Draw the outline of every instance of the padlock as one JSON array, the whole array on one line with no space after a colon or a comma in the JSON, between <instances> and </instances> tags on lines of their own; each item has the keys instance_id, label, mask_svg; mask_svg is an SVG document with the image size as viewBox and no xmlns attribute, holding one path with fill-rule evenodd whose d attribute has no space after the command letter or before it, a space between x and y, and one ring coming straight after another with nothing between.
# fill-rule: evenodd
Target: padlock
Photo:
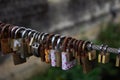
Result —
<instances>
[{"instance_id":1,"label":"padlock","mask_svg":"<svg viewBox=\"0 0 120 80\"><path fill-rule=\"evenodd\" d=\"M73 46L73 54L75 58L76 59L77 59L78 49L76 48L76 44L78 41L79 40L74 40L73 43L72 48ZM77 49L77 50L76 51L76 49Z\"/></svg>"},{"instance_id":2,"label":"padlock","mask_svg":"<svg viewBox=\"0 0 120 80\"><path fill-rule=\"evenodd\" d=\"M62 56L62 70L67 70L73 67L74 65L75 67L76 62L75 58L70 60L69 58L71 58L70 55L72 52L70 51L71 49L70 45L71 47L70 43L72 42L69 40L73 40L75 39L67 38L66 38L63 43L62 46L63 50L61 54ZM69 43L69 47L68 45Z\"/></svg>"},{"instance_id":3,"label":"padlock","mask_svg":"<svg viewBox=\"0 0 120 80\"><path fill-rule=\"evenodd\" d=\"M40 57L40 54L39 49L41 46L39 42L37 40L38 34L36 33L37 34L32 36L36 36L34 38L34 42L33 42L31 50L33 55L37 57Z\"/></svg>"},{"instance_id":4,"label":"padlock","mask_svg":"<svg viewBox=\"0 0 120 80\"><path fill-rule=\"evenodd\" d=\"M50 63L51 61L50 56L50 52L52 41L51 40L54 35L55 34L49 34L49 36L47 38L45 48L45 61L46 63Z\"/></svg>"},{"instance_id":5,"label":"padlock","mask_svg":"<svg viewBox=\"0 0 120 80\"><path fill-rule=\"evenodd\" d=\"M92 42L87 46L89 46L88 51L88 59L91 61L96 59L96 51L92 49L93 42L92 44Z\"/></svg>"},{"instance_id":6,"label":"padlock","mask_svg":"<svg viewBox=\"0 0 120 80\"><path fill-rule=\"evenodd\" d=\"M104 53L104 55L102 57L102 63L104 64L109 62L109 53Z\"/></svg>"},{"instance_id":7,"label":"padlock","mask_svg":"<svg viewBox=\"0 0 120 80\"><path fill-rule=\"evenodd\" d=\"M33 55L31 49L32 51L32 45L34 41L36 32L35 30L31 30L28 34L28 38L27 41L28 39L27 44L28 52L30 55L31 57Z\"/></svg>"},{"instance_id":8,"label":"padlock","mask_svg":"<svg viewBox=\"0 0 120 80\"><path fill-rule=\"evenodd\" d=\"M26 62L26 59L25 58L21 58L20 54L19 54L15 52L13 52L12 57L13 55L13 59L14 65L18 65Z\"/></svg>"},{"instance_id":9,"label":"padlock","mask_svg":"<svg viewBox=\"0 0 120 80\"><path fill-rule=\"evenodd\" d=\"M52 50L51 48L50 53L51 57L50 55L51 59L51 65L52 67L56 67L56 52L55 48L57 43L58 38L59 40L60 35L56 34L57 35L53 36L52 41Z\"/></svg>"},{"instance_id":10,"label":"padlock","mask_svg":"<svg viewBox=\"0 0 120 80\"><path fill-rule=\"evenodd\" d=\"M22 44L21 42L22 46L23 49L21 50L24 50L24 55L25 57L29 57L32 56L32 52L29 52L29 49L30 45L29 47L30 40L28 34L28 33L32 30L28 28L22 32L22 37L21 35L22 39Z\"/></svg>"},{"instance_id":11,"label":"padlock","mask_svg":"<svg viewBox=\"0 0 120 80\"><path fill-rule=\"evenodd\" d=\"M81 59L82 55L81 57L82 49L82 43L83 45L84 41L80 40L78 41L77 41L75 46L76 54L77 58L76 56L77 60L77 64L79 65L82 65Z\"/></svg>"},{"instance_id":12,"label":"padlock","mask_svg":"<svg viewBox=\"0 0 120 80\"><path fill-rule=\"evenodd\" d=\"M21 35L22 35L21 31L25 30L27 28L22 27L20 28L18 28L15 32L15 40L19 41L18 42L18 44L17 49L19 49L15 51L18 53L20 53L21 58L25 59L24 58L26 59L25 55L26 51L25 48L26 50L26 45L24 45L25 42ZM17 36L19 37L16 37Z\"/></svg>"},{"instance_id":13,"label":"padlock","mask_svg":"<svg viewBox=\"0 0 120 80\"><path fill-rule=\"evenodd\" d=\"M1 23L0 26L0 55L3 55L1 51L1 33L2 29L5 24L6 23Z\"/></svg>"},{"instance_id":14,"label":"padlock","mask_svg":"<svg viewBox=\"0 0 120 80\"><path fill-rule=\"evenodd\" d=\"M88 41L84 41L83 45L82 43L82 48L81 59L83 70L84 73L87 73L91 71L93 67L93 66L90 62L87 55L87 50L86 46L91 42Z\"/></svg>"},{"instance_id":15,"label":"padlock","mask_svg":"<svg viewBox=\"0 0 120 80\"><path fill-rule=\"evenodd\" d=\"M10 43L10 46L12 50L14 51L13 48L14 48L14 41L15 41L15 31L16 31L16 29L18 29L18 26L15 26L11 30L10 32L11 43ZM15 49L15 50L17 50Z\"/></svg>"},{"instance_id":16,"label":"padlock","mask_svg":"<svg viewBox=\"0 0 120 80\"><path fill-rule=\"evenodd\" d=\"M103 47L103 51L104 53L102 57L102 63L104 64L109 62L109 55L111 55L107 52L108 46L109 45L106 45Z\"/></svg>"},{"instance_id":17,"label":"padlock","mask_svg":"<svg viewBox=\"0 0 120 80\"><path fill-rule=\"evenodd\" d=\"M4 55L8 54L12 52L10 45L10 40L8 31L10 24L6 24L2 29L1 34L1 50L3 54Z\"/></svg>"},{"instance_id":18,"label":"padlock","mask_svg":"<svg viewBox=\"0 0 120 80\"><path fill-rule=\"evenodd\" d=\"M40 57L39 50L40 44L36 42L35 41L32 45L32 50L31 50L33 55L37 57Z\"/></svg>"},{"instance_id":19,"label":"padlock","mask_svg":"<svg viewBox=\"0 0 120 80\"><path fill-rule=\"evenodd\" d=\"M99 55L98 56L98 61L99 63L103 63L104 64L109 62L109 55L110 55L107 51L108 46L106 45L101 45L100 49L101 51Z\"/></svg>"},{"instance_id":20,"label":"padlock","mask_svg":"<svg viewBox=\"0 0 120 80\"><path fill-rule=\"evenodd\" d=\"M68 41L67 39L66 43L62 42L66 45L64 47L63 45L63 50L68 53L67 56L67 61L69 62L73 60L73 52L71 52L71 48L70 45L67 44L71 44L68 42L71 42L72 45L72 42L71 41L74 40L70 37L68 37Z\"/></svg>"},{"instance_id":21,"label":"padlock","mask_svg":"<svg viewBox=\"0 0 120 80\"><path fill-rule=\"evenodd\" d=\"M35 37L35 36L37 33L36 32L38 31L33 30L29 32L28 35L30 39L29 47L30 45L31 47L34 41Z\"/></svg>"},{"instance_id":22,"label":"padlock","mask_svg":"<svg viewBox=\"0 0 120 80\"><path fill-rule=\"evenodd\" d=\"M116 57L116 61L115 65L116 67L120 67L120 55L117 55Z\"/></svg>"},{"instance_id":23,"label":"padlock","mask_svg":"<svg viewBox=\"0 0 120 80\"><path fill-rule=\"evenodd\" d=\"M41 42L40 40L41 46L40 51L41 49L40 57L41 55L41 61L43 61L44 63L45 59L45 48L46 38L49 34L48 33L44 33L41 37Z\"/></svg>"},{"instance_id":24,"label":"padlock","mask_svg":"<svg viewBox=\"0 0 120 80\"><path fill-rule=\"evenodd\" d=\"M98 63L102 63L102 57L104 53L103 54L103 49L104 45L102 44L100 47L100 53L98 55Z\"/></svg>"},{"instance_id":25,"label":"padlock","mask_svg":"<svg viewBox=\"0 0 120 80\"><path fill-rule=\"evenodd\" d=\"M61 51L62 53L61 48L62 43L66 37L65 36L61 36L58 40L55 48L56 52L55 54L56 60L56 67L61 67L62 65L61 59L62 61L61 56Z\"/></svg>"},{"instance_id":26,"label":"padlock","mask_svg":"<svg viewBox=\"0 0 120 80\"><path fill-rule=\"evenodd\" d=\"M11 37L14 38L13 41L13 52L12 57L13 55L13 61L15 65L18 65L26 62L26 58L22 57L21 58L22 51L20 49L22 48L21 44L22 40L20 37L22 36L18 35L18 34L20 30L24 30L24 28L18 28L17 25L15 30L15 28L13 29L12 29L11 33Z\"/></svg>"}]
</instances>

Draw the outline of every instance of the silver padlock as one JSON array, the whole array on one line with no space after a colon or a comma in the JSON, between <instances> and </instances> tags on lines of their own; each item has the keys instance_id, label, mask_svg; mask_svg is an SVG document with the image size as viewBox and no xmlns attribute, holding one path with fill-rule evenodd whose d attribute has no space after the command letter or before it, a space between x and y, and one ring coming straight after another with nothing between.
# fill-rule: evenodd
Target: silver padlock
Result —
<instances>
[{"instance_id":1,"label":"silver padlock","mask_svg":"<svg viewBox=\"0 0 120 80\"><path fill-rule=\"evenodd\" d=\"M32 54L37 57L40 57L39 50L40 44L36 42L35 41L32 45Z\"/></svg>"},{"instance_id":2,"label":"silver padlock","mask_svg":"<svg viewBox=\"0 0 120 80\"><path fill-rule=\"evenodd\" d=\"M40 44L37 40L39 33L35 33L37 34L33 35L34 39L34 41L31 47L32 51L31 49L33 55L37 57L40 57L39 50Z\"/></svg>"},{"instance_id":3,"label":"silver padlock","mask_svg":"<svg viewBox=\"0 0 120 80\"><path fill-rule=\"evenodd\" d=\"M22 38L21 37L17 38L18 32L22 30L25 30L27 28L21 27L19 28L15 31L15 38L19 45L18 48L17 53L19 53L22 59L23 58L24 59L25 58L24 53L23 46L22 45L23 41L22 43Z\"/></svg>"}]
</instances>

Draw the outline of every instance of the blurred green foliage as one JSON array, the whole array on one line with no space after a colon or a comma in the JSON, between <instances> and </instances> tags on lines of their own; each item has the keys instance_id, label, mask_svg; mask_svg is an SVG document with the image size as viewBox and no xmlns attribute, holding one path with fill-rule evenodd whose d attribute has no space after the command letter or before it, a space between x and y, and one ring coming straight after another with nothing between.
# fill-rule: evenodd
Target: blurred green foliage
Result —
<instances>
[{"instance_id":1,"label":"blurred green foliage","mask_svg":"<svg viewBox=\"0 0 120 80\"><path fill-rule=\"evenodd\" d=\"M109 80L120 80L119 73L120 75L120 71L118 67L117 69L114 65L115 63L115 56L116 55L112 54L110 59L110 63L104 64L98 64L97 62L97 58L95 62L96 66L92 71L86 74L83 73L82 68L81 66L76 66L73 68L67 71L64 71L59 68L52 68L52 67L44 74L39 74L35 76L34 76L29 80L108 80L109 77ZM101 27L101 31L99 35L96 43L99 44L104 43L110 45L112 47L116 47L117 49L120 45L120 36L119 38L120 32L120 24L109 23L106 27L107 28L103 29L104 26Z\"/></svg>"}]
</instances>

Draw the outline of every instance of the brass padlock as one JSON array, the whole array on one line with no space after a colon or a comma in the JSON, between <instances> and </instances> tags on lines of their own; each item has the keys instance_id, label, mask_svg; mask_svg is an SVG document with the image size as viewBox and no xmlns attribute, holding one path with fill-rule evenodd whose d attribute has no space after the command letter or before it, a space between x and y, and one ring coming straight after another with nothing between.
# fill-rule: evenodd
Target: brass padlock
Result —
<instances>
[{"instance_id":1,"label":"brass padlock","mask_svg":"<svg viewBox=\"0 0 120 80\"><path fill-rule=\"evenodd\" d=\"M110 55L107 51L108 46L106 44L103 48L103 51L104 53L102 57L102 63L104 64L109 62L109 55Z\"/></svg>"},{"instance_id":2,"label":"brass padlock","mask_svg":"<svg viewBox=\"0 0 120 80\"><path fill-rule=\"evenodd\" d=\"M102 53L98 54L98 63L101 63L102 61Z\"/></svg>"},{"instance_id":3,"label":"brass padlock","mask_svg":"<svg viewBox=\"0 0 120 80\"><path fill-rule=\"evenodd\" d=\"M102 63L104 64L109 62L109 53L104 53L104 55L102 57Z\"/></svg>"},{"instance_id":4,"label":"brass padlock","mask_svg":"<svg viewBox=\"0 0 120 80\"><path fill-rule=\"evenodd\" d=\"M89 45L88 54L88 59L91 61L95 59L96 59L96 51L92 49L93 42L92 44L92 41Z\"/></svg>"},{"instance_id":5,"label":"brass padlock","mask_svg":"<svg viewBox=\"0 0 120 80\"><path fill-rule=\"evenodd\" d=\"M102 44L100 47L100 53L98 55L98 63L102 63L102 57L104 53L103 54L103 49L104 45Z\"/></svg>"},{"instance_id":6,"label":"brass padlock","mask_svg":"<svg viewBox=\"0 0 120 80\"><path fill-rule=\"evenodd\" d=\"M115 65L116 67L120 67L120 55L117 55L116 57L116 61Z\"/></svg>"},{"instance_id":7,"label":"brass padlock","mask_svg":"<svg viewBox=\"0 0 120 80\"><path fill-rule=\"evenodd\" d=\"M120 47L118 50L118 55L116 57L116 61L115 65L116 67L120 67Z\"/></svg>"}]
</instances>

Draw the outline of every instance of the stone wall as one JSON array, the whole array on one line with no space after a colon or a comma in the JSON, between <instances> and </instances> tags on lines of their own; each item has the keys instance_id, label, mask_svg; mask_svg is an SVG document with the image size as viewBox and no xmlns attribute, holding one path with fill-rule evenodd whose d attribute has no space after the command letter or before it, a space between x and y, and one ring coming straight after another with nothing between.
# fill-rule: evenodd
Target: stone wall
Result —
<instances>
[{"instance_id":1,"label":"stone wall","mask_svg":"<svg viewBox=\"0 0 120 80\"><path fill-rule=\"evenodd\" d=\"M65 28L69 28L70 26L74 26L74 24L86 21L90 21L90 20L100 16L102 15L110 12L111 8L113 8L116 6L115 10L116 9L118 8L116 7L120 7L119 4L120 4L120 0L0 0L0 20L5 22L10 23L21 26L32 27L30 28L36 29L40 31L49 32L53 32L56 30L61 30Z\"/></svg>"}]
</instances>

